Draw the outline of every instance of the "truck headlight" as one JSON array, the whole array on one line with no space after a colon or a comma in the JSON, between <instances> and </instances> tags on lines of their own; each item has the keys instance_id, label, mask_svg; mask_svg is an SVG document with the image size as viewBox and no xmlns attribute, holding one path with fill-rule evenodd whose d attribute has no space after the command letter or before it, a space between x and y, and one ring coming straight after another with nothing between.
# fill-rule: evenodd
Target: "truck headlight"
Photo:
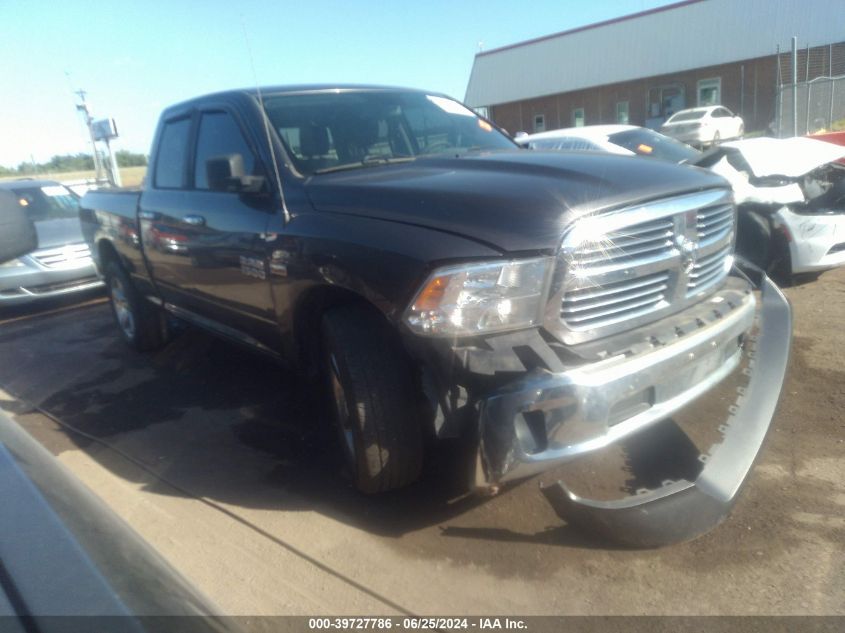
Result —
<instances>
[{"instance_id":1,"label":"truck headlight","mask_svg":"<svg viewBox=\"0 0 845 633\"><path fill-rule=\"evenodd\" d=\"M546 293L555 258L545 257L525 260L492 262L445 267L435 270L422 287L406 312L405 321L413 331L419 334L439 336L463 336L529 327L539 324L542 320Z\"/></svg>"}]
</instances>

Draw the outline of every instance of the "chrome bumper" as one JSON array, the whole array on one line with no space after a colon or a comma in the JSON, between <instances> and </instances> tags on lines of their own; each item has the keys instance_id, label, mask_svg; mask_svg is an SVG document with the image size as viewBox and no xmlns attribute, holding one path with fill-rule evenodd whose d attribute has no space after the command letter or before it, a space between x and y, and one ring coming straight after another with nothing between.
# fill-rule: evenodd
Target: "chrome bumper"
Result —
<instances>
[{"instance_id":1,"label":"chrome bumper","mask_svg":"<svg viewBox=\"0 0 845 633\"><path fill-rule=\"evenodd\" d=\"M718 293L699 305L693 331L671 342L634 355L620 353L603 361L561 372L529 375L483 400L480 410L482 477L475 483L480 486L510 481L530 476L617 442L671 415L719 383L739 365L742 356L741 339L753 324L756 302L748 284L743 282L733 283L734 289Z\"/></svg>"},{"instance_id":2,"label":"chrome bumper","mask_svg":"<svg viewBox=\"0 0 845 633\"><path fill-rule=\"evenodd\" d=\"M53 298L75 293L88 291L103 287L104 281L97 279L89 280L64 284L56 284L53 286L28 288L24 287L10 289L0 292L0 306L9 306L29 303L36 300Z\"/></svg>"},{"instance_id":3,"label":"chrome bumper","mask_svg":"<svg viewBox=\"0 0 845 633\"><path fill-rule=\"evenodd\" d=\"M631 547L656 547L693 538L706 532L720 523L731 510L759 452L774 414L787 368L791 336L791 312L788 302L776 286L764 276L761 280L762 302L756 336L749 341L748 385L740 390L740 398L729 410L726 421L720 428L723 441L698 458L705 464L694 481L684 480L668 482L660 488L618 500L604 501L584 499L572 493L561 480L541 490L561 518L584 528L590 532Z\"/></svg>"},{"instance_id":4,"label":"chrome bumper","mask_svg":"<svg viewBox=\"0 0 845 633\"><path fill-rule=\"evenodd\" d=\"M30 257L24 257L22 266L0 270L0 306L10 306L24 304L41 299L57 297L98 288L103 286L102 280L98 279L92 262L88 261L87 265L70 268L46 268L33 262Z\"/></svg>"},{"instance_id":5,"label":"chrome bumper","mask_svg":"<svg viewBox=\"0 0 845 633\"><path fill-rule=\"evenodd\" d=\"M727 514L768 430L785 374L791 335L791 315L789 305L776 286L763 276L760 283L763 298L759 311L752 293L745 291L741 304L728 292L733 308L729 311L713 306L716 317L676 341L638 354L620 356L560 373L529 376L482 401L480 409L480 446L475 485L483 487L533 475L608 446L669 417L717 385L738 367L746 350L751 377L739 403L726 412L725 439L716 455L701 458L707 465L696 482L679 481L657 491L612 502L586 500L576 496L561 481L543 490L559 514L568 521L588 523L591 530L632 545L649 546L689 538L707 530ZM759 324L754 339L750 335L756 314Z\"/></svg>"}]
</instances>

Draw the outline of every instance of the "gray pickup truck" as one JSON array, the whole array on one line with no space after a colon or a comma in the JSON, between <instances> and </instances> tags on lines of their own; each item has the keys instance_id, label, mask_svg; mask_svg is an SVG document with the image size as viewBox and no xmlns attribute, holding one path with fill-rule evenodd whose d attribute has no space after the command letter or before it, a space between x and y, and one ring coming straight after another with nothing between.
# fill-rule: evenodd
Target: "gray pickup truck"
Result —
<instances>
[{"instance_id":1,"label":"gray pickup truck","mask_svg":"<svg viewBox=\"0 0 845 633\"><path fill-rule=\"evenodd\" d=\"M466 470L468 486L488 490L600 454L683 414L695 417L695 427L712 427L720 440L699 449L687 476L658 479L658 486L613 498L585 498L557 479L542 488L561 516L631 545L654 545L697 536L728 513L766 435L784 379L791 336L790 310L781 292L763 275L734 262L736 212L727 182L708 171L631 157L524 151L488 121L443 95L383 87L305 86L217 93L168 108L160 119L144 191L89 192L80 211L87 242L108 287L120 333L135 349L150 350L167 342L166 313L286 362L322 386L353 483L365 493L381 492L414 483L435 440L460 437L473 448ZM738 376L741 380L728 396L718 391Z\"/></svg>"}]
</instances>

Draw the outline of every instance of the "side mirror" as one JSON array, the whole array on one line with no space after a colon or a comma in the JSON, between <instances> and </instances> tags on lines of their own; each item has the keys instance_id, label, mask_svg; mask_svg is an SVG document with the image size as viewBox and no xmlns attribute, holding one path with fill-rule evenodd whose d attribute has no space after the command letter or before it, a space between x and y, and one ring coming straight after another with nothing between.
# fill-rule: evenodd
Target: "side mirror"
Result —
<instances>
[{"instance_id":1,"label":"side mirror","mask_svg":"<svg viewBox=\"0 0 845 633\"><path fill-rule=\"evenodd\" d=\"M10 191L0 191L0 263L7 261L34 251L38 246L38 240L36 230L33 222L28 215L26 209L20 205L16 196Z\"/></svg>"},{"instance_id":2,"label":"side mirror","mask_svg":"<svg viewBox=\"0 0 845 633\"><path fill-rule=\"evenodd\" d=\"M206 160L206 172L209 188L213 191L236 192L258 192L263 189L265 180L263 176L253 176L245 174L243 158L241 154L232 154L212 157Z\"/></svg>"}]
</instances>

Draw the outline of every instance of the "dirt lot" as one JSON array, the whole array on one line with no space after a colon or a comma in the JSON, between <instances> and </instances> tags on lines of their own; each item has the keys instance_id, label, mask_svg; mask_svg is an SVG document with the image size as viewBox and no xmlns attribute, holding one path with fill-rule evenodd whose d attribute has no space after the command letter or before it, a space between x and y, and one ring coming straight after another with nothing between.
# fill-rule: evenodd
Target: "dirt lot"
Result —
<instances>
[{"instance_id":1,"label":"dirt lot","mask_svg":"<svg viewBox=\"0 0 845 633\"><path fill-rule=\"evenodd\" d=\"M315 415L300 404L296 379L269 362L194 331L187 331L162 352L149 356L131 353L120 343L105 303L6 314L0 326L0 404L228 614L421 613L456 614L845 614L845 355L845 268L787 291L795 312L795 335L791 369L781 405L762 456L731 518L711 533L692 542L652 551L618 550L562 524L530 480L491 499L451 499L448 460L430 464L424 481L411 489L378 498L364 498L343 485L311 432Z\"/></svg>"}]
</instances>

